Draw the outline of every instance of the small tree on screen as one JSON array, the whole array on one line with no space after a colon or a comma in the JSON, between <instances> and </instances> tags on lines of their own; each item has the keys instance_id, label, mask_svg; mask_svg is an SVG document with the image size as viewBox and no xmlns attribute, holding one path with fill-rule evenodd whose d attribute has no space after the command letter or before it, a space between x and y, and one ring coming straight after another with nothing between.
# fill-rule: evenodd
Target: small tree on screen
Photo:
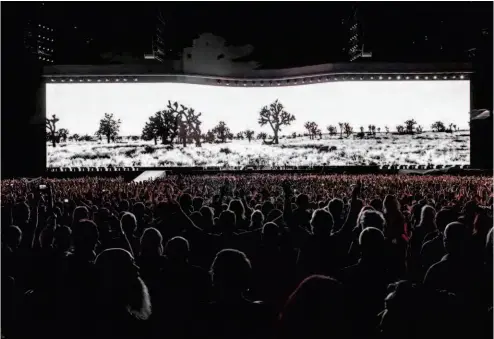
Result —
<instances>
[{"instance_id":1,"label":"small tree on screen","mask_svg":"<svg viewBox=\"0 0 494 339\"><path fill-rule=\"evenodd\" d=\"M403 134L405 130L404 126L400 125L398 125L397 124L396 129L399 134Z\"/></svg>"},{"instance_id":2,"label":"small tree on screen","mask_svg":"<svg viewBox=\"0 0 494 339\"><path fill-rule=\"evenodd\" d=\"M417 123L414 119L408 119L410 120L406 120L404 124L405 124L405 128L407 133L409 134L413 134L414 128Z\"/></svg>"},{"instance_id":3,"label":"small tree on screen","mask_svg":"<svg viewBox=\"0 0 494 339\"><path fill-rule=\"evenodd\" d=\"M328 125L330 126L326 126L328 127L326 128L330 136L336 135L337 133L337 128L335 126L331 125Z\"/></svg>"},{"instance_id":4,"label":"small tree on screen","mask_svg":"<svg viewBox=\"0 0 494 339\"><path fill-rule=\"evenodd\" d=\"M417 134L421 134L423 131L423 127L419 125L419 126L416 127L416 132Z\"/></svg>"},{"instance_id":5,"label":"small tree on screen","mask_svg":"<svg viewBox=\"0 0 494 339\"><path fill-rule=\"evenodd\" d=\"M343 137L344 127L345 124L341 122L339 123L338 124L340 128L340 138L341 138Z\"/></svg>"},{"instance_id":6,"label":"small tree on screen","mask_svg":"<svg viewBox=\"0 0 494 339\"><path fill-rule=\"evenodd\" d=\"M80 136L79 134L78 134L73 134L71 137L72 140L77 142L78 140L79 142Z\"/></svg>"},{"instance_id":7,"label":"small tree on screen","mask_svg":"<svg viewBox=\"0 0 494 339\"><path fill-rule=\"evenodd\" d=\"M46 126L47 138L52 141L52 146L56 148L57 136L57 132L56 123L61 119L57 118L55 114L53 114L51 118L46 118Z\"/></svg>"},{"instance_id":8,"label":"small tree on screen","mask_svg":"<svg viewBox=\"0 0 494 339\"><path fill-rule=\"evenodd\" d=\"M388 126L385 126L386 134L389 134L390 130Z\"/></svg>"},{"instance_id":9,"label":"small tree on screen","mask_svg":"<svg viewBox=\"0 0 494 339\"><path fill-rule=\"evenodd\" d=\"M438 132L443 132L445 131L445 127L444 123L440 121L435 121L431 126L432 130Z\"/></svg>"},{"instance_id":10,"label":"small tree on screen","mask_svg":"<svg viewBox=\"0 0 494 339\"><path fill-rule=\"evenodd\" d=\"M265 141L267 137L267 134L265 132L261 132L257 135L257 139Z\"/></svg>"},{"instance_id":11,"label":"small tree on screen","mask_svg":"<svg viewBox=\"0 0 494 339\"><path fill-rule=\"evenodd\" d=\"M364 127L362 126L360 126L360 131L363 135L364 131Z\"/></svg>"},{"instance_id":12,"label":"small tree on screen","mask_svg":"<svg viewBox=\"0 0 494 339\"><path fill-rule=\"evenodd\" d=\"M151 116L150 121L146 122L142 132L142 137L141 135L142 140L148 141L153 140L155 145L157 145L157 140L159 136L159 130L157 124L155 124L152 120L153 116L152 118Z\"/></svg>"},{"instance_id":13,"label":"small tree on screen","mask_svg":"<svg viewBox=\"0 0 494 339\"><path fill-rule=\"evenodd\" d=\"M255 132L252 130L246 130L244 133L246 138L247 138L250 144L251 141L254 137Z\"/></svg>"},{"instance_id":14,"label":"small tree on screen","mask_svg":"<svg viewBox=\"0 0 494 339\"><path fill-rule=\"evenodd\" d=\"M379 126L377 129L378 134L379 133L381 132L381 128Z\"/></svg>"},{"instance_id":15,"label":"small tree on screen","mask_svg":"<svg viewBox=\"0 0 494 339\"><path fill-rule=\"evenodd\" d=\"M232 139L233 135L228 127L224 121L220 121L218 125L214 127L212 131L215 135L217 139L219 139L221 143L225 143L227 139Z\"/></svg>"},{"instance_id":16,"label":"small tree on screen","mask_svg":"<svg viewBox=\"0 0 494 339\"><path fill-rule=\"evenodd\" d=\"M104 136L107 138L107 142L110 143L111 140L116 138L118 135L121 123L121 119L115 119L114 114L112 113L105 113L105 117L100 120L100 124L99 128L96 133L97 136Z\"/></svg>"},{"instance_id":17,"label":"small tree on screen","mask_svg":"<svg viewBox=\"0 0 494 339\"><path fill-rule=\"evenodd\" d=\"M58 135L59 139L63 142L66 142L69 136L69 132L68 129L62 128L58 130Z\"/></svg>"},{"instance_id":18,"label":"small tree on screen","mask_svg":"<svg viewBox=\"0 0 494 339\"><path fill-rule=\"evenodd\" d=\"M268 106L264 106L259 113L260 115L258 122L260 126L269 125L273 131L274 136L273 143L278 145L278 135L281 130L281 127L291 125L292 122L295 121L295 116L285 111L284 106L277 100Z\"/></svg>"},{"instance_id":19,"label":"small tree on screen","mask_svg":"<svg viewBox=\"0 0 494 339\"><path fill-rule=\"evenodd\" d=\"M236 134L236 138L239 140L243 140L244 138L244 134L243 132L239 132Z\"/></svg>"},{"instance_id":20,"label":"small tree on screen","mask_svg":"<svg viewBox=\"0 0 494 339\"><path fill-rule=\"evenodd\" d=\"M371 125L371 129L372 135L374 135L375 137L376 133L376 126L375 125Z\"/></svg>"},{"instance_id":21,"label":"small tree on screen","mask_svg":"<svg viewBox=\"0 0 494 339\"><path fill-rule=\"evenodd\" d=\"M344 130L347 137L349 137L353 132L353 127L348 123L344 123Z\"/></svg>"},{"instance_id":22,"label":"small tree on screen","mask_svg":"<svg viewBox=\"0 0 494 339\"><path fill-rule=\"evenodd\" d=\"M210 130L208 130L206 134L203 137L204 141L208 143L214 143L215 141L215 134Z\"/></svg>"},{"instance_id":23,"label":"small tree on screen","mask_svg":"<svg viewBox=\"0 0 494 339\"><path fill-rule=\"evenodd\" d=\"M368 134L372 134L372 125L368 125Z\"/></svg>"},{"instance_id":24,"label":"small tree on screen","mask_svg":"<svg viewBox=\"0 0 494 339\"><path fill-rule=\"evenodd\" d=\"M314 139L316 136L320 134L320 130L317 124L318 123L316 123L312 121L309 121L304 124L304 127L307 129L310 139Z\"/></svg>"}]
</instances>

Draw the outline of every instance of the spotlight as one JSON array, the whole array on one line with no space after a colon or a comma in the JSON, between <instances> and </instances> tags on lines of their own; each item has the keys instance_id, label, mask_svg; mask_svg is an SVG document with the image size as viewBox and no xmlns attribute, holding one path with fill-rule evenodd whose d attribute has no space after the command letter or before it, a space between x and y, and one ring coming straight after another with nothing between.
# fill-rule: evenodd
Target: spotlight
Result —
<instances>
[{"instance_id":1,"label":"spotlight","mask_svg":"<svg viewBox=\"0 0 494 339\"><path fill-rule=\"evenodd\" d=\"M229 86L230 85L229 81L226 81L226 85Z\"/></svg>"},{"instance_id":2,"label":"spotlight","mask_svg":"<svg viewBox=\"0 0 494 339\"><path fill-rule=\"evenodd\" d=\"M374 80L374 77L372 76L369 78L372 80Z\"/></svg>"},{"instance_id":3,"label":"spotlight","mask_svg":"<svg viewBox=\"0 0 494 339\"><path fill-rule=\"evenodd\" d=\"M393 78L390 76L389 75L388 80L391 80Z\"/></svg>"},{"instance_id":4,"label":"spotlight","mask_svg":"<svg viewBox=\"0 0 494 339\"><path fill-rule=\"evenodd\" d=\"M137 82L139 80L136 78L134 78L134 82Z\"/></svg>"},{"instance_id":5,"label":"spotlight","mask_svg":"<svg viewBox=\"0 0 494 339\"><path fill-rule=\"evenodd\" d=\"M354 80L354 77L351 77L351 80Z\"/></svg>"},{"instance_id":6,"label":"spotlight","mask_svg":"<svg viewBox=\"0 0 494 339\"><path fill-rule=\"evenodd\" d=\"M277 82L277 85L280 86L282 84L279 82Z\"/></svg>"},{"instance_id":7,"label":"spotlight","mask_svg":"<svg viewBox=\"0 0 494 339\"><path fill-rule=\"evenodd\" d=\"M407 81L409 79L411 78L408 76L406 76Z\"/></svg>"},{"instance_id":8,"label":"spotlight","mask_svg":"<svg viewBox=\"0 0 494 339\"><path fill-rule=\"evenodd\" d=\"M116 81L117 82L119 82L121 80L117 78Z\"/></svg>"},{"instance_id":9,"label":"spotlight","mask_svg":"<svg viewBox=\"0 0 494 339\"><path fill-rule=\"evenodd\" d=\"M456 76L452 76L452 79L456 79Z\"/></svg>"},{"instance_id":10,"label":"spotlight","mask_svg":"<svg viewBox=\"0 0 494 339\"><path fill-rule=\"evenodd\" d=\"M68 80L71 82L73 82L73 79Z\"/></svg>"},{"instance_id":11,"label":"spotlight","mask_svg":"<svg viewBox=\"0 0 494 339\"><path fill-rule=\"evenodd\" d=\"M101 79L96 80L99 82L101 82Z\"/></svg>"},{"instance_id":12,"label":"spotlight","mask_svg":"<svg viewBox=\"0 0 494 339\"><path fill-rule=\"evenodd\" d=\"M462 75L461 74L460 79L464 79L464 76Z\"/></svg>"},{"instance_id":13,"label":"spotlight","mask_svg":"<svg viewBox=\"0 0 494 339\"><path fill-rule=\"evenodd\" d=\"M243 86L247 86L247 83L245 82L244 81Z\"/></svg>"},{"instance_id":14,"label":"spotlight","mask_svg":"<svg viewBox=\"0 0 494 339\"><path fill-rule=\"evenodd\" d=\"M51 82L55 82L55 80L53 79L51 79Z\"/></svg>"},{"instance_id":15,"label":"spotlight","mask_svg":"<svg viewBox=\"0 0 494 339\"><path fill-rule=\"evenodd\" d=\"M425 79L428 80L428 76L426 76Z\"/></svg>"},{"instance_id":16,"label":"spotlight","mask_svg":"<svg viewBox=\"0 0 494 339\"><path fill-rule=\"evenodd\" d=\"M125 82L127 82L127 79L125 78L122 80Z\"/></svg>"},{"instance_id":17,"label":"spotlight","mask_svg":"<svg viewBox=\"0 0 494 339\"><path fill-rule=\"evenodd\" d=\"M382 80L384 78L381 76L379 76L379 79Z\"/></svg>"},{"instance_id":18,"label":"spotlight","mask_svg":"<svg viewBox=\"0 0 494 339\"><path fill-rule=\"evenodd\" d=\"M334 81L338 81L338 78L336 77L335 76Z\"/></svg>"},{"instance_id":19,"label":"spotlight","mask_svg":"<svg viewBox=\"0 0 494 339\"><path fill-rule=\"evenodd\" d=\"M321 80L321 78L318 78L317 81L320 82Z\"/></svg>"},{"instance_id":20,"label":"spotlight","mask_svg":"<svg viewBox=\"0 0 494 339\"><path fill-rule=\"evenodd\" d=\"M419 79L419 76L415 76L415 79Z\"/></svg>"},{"instance_id":21,"label":"spotlight","mask_svg":"<svg viewBox=\"0 0 494 339\"><path fill-rule=\"evenodd\" d=\"M89 82L93 81L91 79L87 79L88 83Z\"/></svg>"},{"instance_id":22,"label":"spotlight","mask_svg":"<svg viewBox=\"0 0 494 339\"><path fill-rule=\"evenodd\" d=\"M64 80L63 78L61 81L62 83L66 81Z\"/></svg>"},{"instance_id":23,"label":"spotlight","mask_svg":"<svg viewBox=\"0 0 494 339\"><path fill-rule=\"evenodd\" d=\"M434 76L433 79L437 79L437 76Z\"/></svg>"},{"instance_id":24,"label":"spotlight","mask_svg":"<svg viewBox=\"0 0 494 339\"><path fill-rule=\"evenodd\" d=\"M80 83L81 82L85 81L83 79L79 79Z\"/></svg>"},{"instance_id":25,"label":"spotlight","mask_svg":"<svg viewBox=\"0 0 494 339\"><path fill-rule=\"evenodd\" d=\"M109 82L109 79L105 79L106 82Z\"/></svg>"},{"instance_id":26,"label":"spotlight","mask_svg":"<svg viewBox=\"0 0 494 339\"><path fill-rule=\"evenodd\" d=\"M396 79L399 80L401 79L401 76L397 76Z\"/></svg>"},{"instance_id":27,"label":"spotlight","mask_svg":"<svg viewBox=\"0 0 494 339\"><path fill-rule=\"evenodd\" d=\"M446 80L447 78L447 76L443 76L443 79Z\"/></svg>"}]
</instances>

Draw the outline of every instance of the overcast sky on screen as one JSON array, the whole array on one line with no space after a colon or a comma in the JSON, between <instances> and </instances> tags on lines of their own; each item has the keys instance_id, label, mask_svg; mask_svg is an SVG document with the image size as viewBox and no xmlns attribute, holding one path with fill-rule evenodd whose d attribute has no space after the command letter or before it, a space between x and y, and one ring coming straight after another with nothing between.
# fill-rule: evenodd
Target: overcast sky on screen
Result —
<instances>
[{"instance_id":1,"label":"overcast sky on screen","mask_svg":"<svg viewBox=\"0 0 494 339\"><path fill-rule=\"evenodd\" d=\"M372 81L334 82L296 86L276 87L232 87L197 85L177 83L48 84L46 86L46 113L48 117L55 113L60 119L58 127L68 129L71 134L94 134L104 113L112 113L122 120L120 135L141 135L144 124L155 112L165 109L168 100L175 101L202 113L202 132L212 129L219 121L225 121L234 133L248 129L261 130L257 122L260 109L277 99L281 101L288 112L295 115L296 119L291 126L284 127L281 134L304 131L303 125L307 121L315 121L324 130L329 124L338 126L338 122L349 122L357 132L361 125L366 129L370 123L384 130L384 126L389 126L391 130L408 119L413 118L428 131L433 122L440 120L447 124L453 123L463 129L468 129L470 105L470 84L468 80L460 81ZM262 130L270 132L270 128L266 125Z\"/></svg>"}]
</instances>

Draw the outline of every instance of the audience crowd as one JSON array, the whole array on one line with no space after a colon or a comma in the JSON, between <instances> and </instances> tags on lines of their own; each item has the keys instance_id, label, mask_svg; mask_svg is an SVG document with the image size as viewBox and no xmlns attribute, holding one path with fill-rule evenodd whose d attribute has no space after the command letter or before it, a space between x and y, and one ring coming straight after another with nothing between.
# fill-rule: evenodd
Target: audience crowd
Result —
<instances>
[{"instance_id":1,"label":"audience crowd","mask_svg":"<svg viewBox=\"0 0 494 339\"><path fill-rule=\"evenodd\" d=\"M102 178L14 180L1 180L2 256L2 338L78 338L276 338L281 339L310 338L436 338L458 337L492 338L493 284L492 177L374 175L278 175L240 174L233 175L173 176L141 183Z\"/></svg>"}]
</instances>

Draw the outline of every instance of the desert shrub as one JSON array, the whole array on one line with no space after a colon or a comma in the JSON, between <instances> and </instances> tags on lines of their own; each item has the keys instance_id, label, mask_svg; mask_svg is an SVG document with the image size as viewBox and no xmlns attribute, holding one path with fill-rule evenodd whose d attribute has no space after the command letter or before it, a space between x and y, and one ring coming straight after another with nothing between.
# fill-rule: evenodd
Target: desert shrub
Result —
<instances>
[{"instance_id":1,"label":"desert shrub","mask_svg":"<svg viewBox=\"0 0 494 339\"><path fill-rule=\"evenodd\" d=\"M101 154L95 153L97 154L91 153L77 153L71 156L72 161L74 159L94 160L101 159L109 159L111 158L109 154Z\"/></svg>"},{"instance_id":2,"label":"desert shrub","mask_svg":"<svg viewBox=\"0 0 494 339\"><path fill-rule=\"evenodd\" d=\"M146 145L148 146L145 146L143 153L150 154L154 153L157 150L152 146Z\"/></svg>"},{"instance_id":3,"label":"desert shrub","mask_svg":"<svg viewBox=\"0 0 494 339\"><path fill-rule=\"evenodd\" d=\"M357 134L356 132L356 137L362 139L365 137L365 133L363 132L358 132Z\"/></svg>"},{"instance_id":4,"label":"desert shrub","mask_svg":"<svg viewBox=\"0 0 494 339\"><path fill-rule=\"evenodd\" d=\"M330 152L338 150L337 149L337 147L335 146L331 146L329 150Z\"/></svg>"},{"instance_id":5,"label":"desert shrub","mask_svg":"<svg viewBox=\"0 0 494 339\"><path fill-rule=\"evenodd\" d=\"M221 153L230 154L233 152L228 148L221 148L219 152Z\"/></svg>"},{"instance_id":6,"label":"desert shrub","mask_svg":"<svg viewBox=\"0 0 494 339\"><path fill-rule=\"evenodd\" d=\"M136 149L131 149L124 152L124 153L126 157L131 157L135 155L136 151Z\"/></svg>"}]
</instances>

